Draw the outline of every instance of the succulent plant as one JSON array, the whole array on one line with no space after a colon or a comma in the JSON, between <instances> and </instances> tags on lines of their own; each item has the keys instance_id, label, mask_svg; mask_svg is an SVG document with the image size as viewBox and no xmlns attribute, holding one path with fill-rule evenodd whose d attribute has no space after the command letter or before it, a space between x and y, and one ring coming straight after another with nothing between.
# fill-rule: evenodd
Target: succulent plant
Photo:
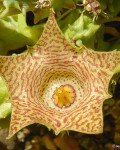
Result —
<instances>
[{"instance_id":1,"label":"succulent plant","mask_svg":"<svg viewBox=\"0 0 120 150\"><path fill-rule=\"evenodd\" d=\"M4 120L12 111L11 120L8 138L12 136L19 130L28 125L35 123L40 123L55 131L56 134L65 130L72 130L85 133L97 134L103 132L103 113L102 109L104 100L108 99L108 104L113 93L109 92L109 87L113 87L112 91L115 91L120 70L120 39L119 41L120 34L118 30L112 27L107 26L106 24L112 21L120 21L119 12L120 1L116 0L97 0L61 0L56 3L56 0L20 0L0 0L0 55L5 55L0 57L0 121ZM115 35L114 36L113 42L104 40L104 33ZM24 48L24 53L14 54L10 56L9 52L13 52L23 48ZM27 21L32 19L28 17L30 12L33 16L32 24ZM117 74L117 80L111 80L114 74ZM0 127L4 126L0 122Z\"/></svg>"},{"instance_id":2,"label":"succulent plant","mask_svg":"<svg viewBox=\"0 0 120 150\"><path fill-rule=\"evenodd\" d=\"M2 78L0 76L0 119L3 119L7 117L11 112L11 103L9 97L9 93L6 85Z\"/></svg>"},{"instance_id":3,"label":"succulent plant","mask_svg":"<svg viewBox=\"0 0 120 150\"><path fill-rule=\"evenodd\" d=\"M10 138L12 136L18 131L29 124L38 123L42 124L54 130L56 134L64 130L73 130L81 132L88 133L97 134L102 132L103 128L103 121L102 106L105 99L112 97L108 91L109 84L114 72L118 69L120 61L120 52L96 52L92 50L88 49L84 46L78 48L69 43L64 36L60 30L56 22L53 11L52 9L50 12L49 18L46 24L42 35L34 47L28 47L28 51L22 54L9 56L0 56L0 72L2 76L8 87L10 93L12 106L12 112L10 128L8 137Z\"/></svg>"}]
</instances>

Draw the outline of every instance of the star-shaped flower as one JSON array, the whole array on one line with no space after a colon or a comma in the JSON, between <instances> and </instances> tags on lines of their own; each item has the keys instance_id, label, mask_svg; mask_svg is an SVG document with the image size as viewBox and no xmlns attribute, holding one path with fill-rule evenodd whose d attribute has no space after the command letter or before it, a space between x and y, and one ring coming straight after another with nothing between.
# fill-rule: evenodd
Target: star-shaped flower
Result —
<instances>
[{"instance_id":1,"label":"star-shaped flower","mask_svg":"<svg viewBox=\"0 0 120 150\"><path fill-rule=\"evenodd\" d=\"M68 42L63 35L60 30L55 20L52 10L42 35L35 46L33 48L34 51L31 53L28 52L23 54L10 56L0 56L0 73L8 86L9 91L11 96L12 108L12 112L10 128L9 133L9 138L15 134L19 130L28 125L35 123L39 123L53 129L57 135L60 131L67 130L73 130L85 133L89 133L96 134L101 133L103 129L103 121L102 106L104 100L110 97L110 95L108 92L108 86L113 74L118 66L120 62L120 52L97 52L89 50L84 47L80 49L75 47Z\"/></svg>"}]
</instances>

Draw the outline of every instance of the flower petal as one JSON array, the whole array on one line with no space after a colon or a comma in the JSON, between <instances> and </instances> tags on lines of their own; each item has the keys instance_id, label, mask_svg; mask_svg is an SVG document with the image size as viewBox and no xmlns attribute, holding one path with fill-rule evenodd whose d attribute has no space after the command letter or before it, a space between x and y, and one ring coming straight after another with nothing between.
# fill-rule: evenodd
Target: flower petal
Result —
<instances>
[{"instance_id":1,"label":"flower petal","mask_svg":"<svg viewBox=\"0 0 120 150\"><path fill-rule=\"evenodd\" d=\"M102 106L105 99L110 97L110 94L108 92L108 86L113 74L118 66L120 62L120 52L97 52L89 50L84 47L80 49L76 48L66 40L59 28L55 20L53 12L51 11L49 18L46 24L45 28L41 37L33 48L32 54L28 52L24 54L12 56L0 56L0 72L6 82L8 86L12 101L12 115L10 128L9 133L9 138L22 128L30 124L35 123L39 123L51 128L55 131L56 134L63 130L73 130L86 133L90 133L94 134L102 132L103 125ZM56 88L58 88L67 85L73 87L75 94L75 100L67 107L63 107L64 102L59 101L61 107L56 106L53 96L55 92Z\"/></svg>"}]
</instances>

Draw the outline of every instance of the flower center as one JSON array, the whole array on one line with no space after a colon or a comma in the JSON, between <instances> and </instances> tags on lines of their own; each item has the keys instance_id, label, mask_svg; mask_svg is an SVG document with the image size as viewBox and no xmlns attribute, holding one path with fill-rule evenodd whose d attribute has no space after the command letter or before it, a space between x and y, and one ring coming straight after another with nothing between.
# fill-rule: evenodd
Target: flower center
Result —
<instances>
[{"instance_id":1,"label":"flower center","mask_svg":"<svg viewBox=\"0 0 120 150\"><path fill-rule=\"evenodd\" d=\"M70 85L63 85L61 86L56 88L55 93L54 91L53 97L55 105L56 105L61 108L61 107L65 106L65 107L69 106L74 102L76 94L75 95L75 91L74 88Z\"/></svg>"}]
</instances>

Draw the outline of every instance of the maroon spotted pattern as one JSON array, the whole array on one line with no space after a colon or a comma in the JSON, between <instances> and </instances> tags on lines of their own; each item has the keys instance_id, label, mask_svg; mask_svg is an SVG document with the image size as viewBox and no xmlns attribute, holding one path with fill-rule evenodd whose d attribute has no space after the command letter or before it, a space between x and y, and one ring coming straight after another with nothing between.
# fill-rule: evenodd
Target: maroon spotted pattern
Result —
<instances>
[{"instance_id":1,"label":"maroon spotted pattern","mask_svg":"<svg viewBox=\"0 0 120 150\"><path fill-rule=\"evenodd\" d=\"M0 56L0 73L5 81L8 87L11 96L12 108L12 114L10 127L9 134L9 138L14 135L17 131L30 124L35 123L39 123L45 125L50 128L54 130L56 134L63 130L73 130L86 133L90 133L94 134L101 133L103 128L103 121L102 106L105 99L110 97L108 90L108 86L111 78L113 74L118 66L120 62L120 52L96 52L89 50L85 48L79 49L73 46L65 39L60 30L51 11L49 18L47 22L43 33L41 37L33 49L34 50L32 54L28 52L24 54L19 55L7 56ZM77 102L77 106L73 109L60 110L47 106L42 99L42 94L40 94L44 89L45 82L50 82L47 78L48 74L55 75L51 72L62 72L62 69L69 73L70 72L76 76L80 83L83 90L82 99ZM74 88L76 91L76 96L79 91ZM52 101L49 102L52 103Z\"/></svg>"}]
</instances>

